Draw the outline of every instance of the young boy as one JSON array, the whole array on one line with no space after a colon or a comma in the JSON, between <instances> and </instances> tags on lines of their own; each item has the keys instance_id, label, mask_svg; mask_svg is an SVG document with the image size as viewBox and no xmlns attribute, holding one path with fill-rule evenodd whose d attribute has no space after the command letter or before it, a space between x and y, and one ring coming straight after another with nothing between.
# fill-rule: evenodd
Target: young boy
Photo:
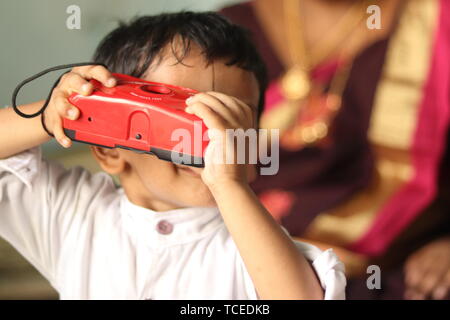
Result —
<instances>
[{"instance_id":1,"label":"young boy","mask_svg":"<svg viewBox=\"0 0 450 320\"><path fill-rule=\"evenodd\" d=\"M331 250L323 252L309 245L292 241L259 202L248 184L256 173L251 165L223 164L211 161L219 139L213 137L206 153L204 169L194 168L160 160L154 156L121 149L91 148L94 157L106 173L91 174L79 166L70 170L41 158L39 145L50 139L38 119L22 119L8 107L0 112L0 233L47 278L63 299L327 299L344 297L345 280L343 267ZM227 129L255 128L258 114L262 108L265 80L263 63L243 30L213 13L193 13L185 12L140 18L111 32L98 47L94 60L107 64L109 70L99 66L78 67L64 76L53 94L45 115L45 126L64 147L72 145L62 130L62 118L77 119L80 112L66 100L73 91L88 95L94 90L88 80L95 79L110 87L116 84L110 72L122 73L148 80L192 88L202 92L187 101L187 111L201 117L207 127L222 133ZM42 102L21 106L22 112L31 113L41 108ZM122 187L117 188L108 174L119 176Z\"/></svg>"}]
</instances>

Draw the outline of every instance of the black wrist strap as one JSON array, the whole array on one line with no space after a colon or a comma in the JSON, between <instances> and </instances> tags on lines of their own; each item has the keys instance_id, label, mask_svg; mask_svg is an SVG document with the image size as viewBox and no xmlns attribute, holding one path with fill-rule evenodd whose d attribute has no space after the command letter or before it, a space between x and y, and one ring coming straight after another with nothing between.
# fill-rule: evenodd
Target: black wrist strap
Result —
<instances>
[{"instance_id":1,"label":"black wrist strap","mask_svg":"<svg viewBox=\"0 0 450 320\"><path fill-rule=\"evenodd\" d=\"M77 67L82 66L95 65L99 65L108 68L105 64L101 63L91 62L85 62L81 63L78 63L62 65L57 66L46 69L26 79L17 85L12 95L12 106L15 112L20 116L24 118L34 118L41 115L41 120L42 126L49 136L54 137L52 133L51 134L45 125L45 121L44 112L50 102L53 91L58 85L62 77L65 73L60 76L55 82L51 88L49 93L43 105L40 110L35 113L31 114L26 114L20 111L16 104L17 96L23 86L36 79L50 72L56 71L64 69ZM65 72L67 73L71 71Z\"/></svg>"},{"instance_id":2,"label":"black wrist strap","mask_svg":"<svg viewBox=\"0 0 450 320\"><path fill-rule=\"evenodd\" d=\"M49 136L54 138L54 136L48 129L45 124L45 119L44 114L46 113L42 112L41 115L41 121L42 127L44 130Z\"/></svg>"}]
</instances>

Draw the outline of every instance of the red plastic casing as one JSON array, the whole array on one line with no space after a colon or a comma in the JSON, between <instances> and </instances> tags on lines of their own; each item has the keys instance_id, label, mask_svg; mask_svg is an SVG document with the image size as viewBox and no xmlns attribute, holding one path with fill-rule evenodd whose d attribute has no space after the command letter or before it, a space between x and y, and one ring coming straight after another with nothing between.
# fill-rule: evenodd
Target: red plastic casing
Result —
<instances>
[{"instance_id":1,"label":"red plastic casing","mask_svg":"<svg viewBox=\"0 0 450 320\"><path fill-rule=\"evenodd\" d=\"M192 157L192 163L183 163L190 165L202 167L202 160L208 141L203 139L207 129L202 120L196 116L185 112L186 105L185 100L198 92L194 90L171 85L147 81L121 74L112 74L117 80L117 85L112 88L105 87L99 82L95 80L90 80L95 89L91 95L85 96L75 93L69 97L69 102L78 108L81 116L75 121L64 119L63 127L65 132L72 140L110 148L120 147L146 153L156 154L161 159L172 161L171 155L174 151ZM184 140L184 149L180 151L180 141L187 138L190 134L190 140Z\"/></svg>"}]
</instances>

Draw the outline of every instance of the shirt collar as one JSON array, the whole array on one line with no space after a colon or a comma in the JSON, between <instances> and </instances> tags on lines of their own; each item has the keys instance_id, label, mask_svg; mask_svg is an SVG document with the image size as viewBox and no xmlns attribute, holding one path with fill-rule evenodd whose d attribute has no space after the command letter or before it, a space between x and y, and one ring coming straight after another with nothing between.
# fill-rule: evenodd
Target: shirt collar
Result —
<instances>
[{"instance_id":1,"label":"shirt collar","mask_svg":"<svg viewBox=\"0 0 450 320\"><path fill-rule=\"evenodd\" d=\"M122 188L118 190L121 194L120 210L129 227L131 228L130 232L144 240L150 246L159 248L177 244L193 242L202 238L217 230L224 225L222 218L219 211L216 207L191 207L159 212L139 206L131 202L126 195Z\"/></svg>"}]
</instances>

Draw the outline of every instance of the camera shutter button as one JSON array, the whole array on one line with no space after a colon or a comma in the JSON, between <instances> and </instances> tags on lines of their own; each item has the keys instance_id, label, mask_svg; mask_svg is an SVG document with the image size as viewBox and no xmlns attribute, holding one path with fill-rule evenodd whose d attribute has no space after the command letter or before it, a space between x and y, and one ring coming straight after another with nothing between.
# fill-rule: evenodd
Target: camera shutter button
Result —
<instances>
[{"instance_id":1,"label":"camera shutter button","mask_svg":"<svg viewBox=\"0 0 450 320\"><path fill-rule=\"evenodd\" d=\"M139 88L144 92L147 93L154 95L162 95L169 94L173 91L171 89L162 85L144 85Z\"/></svg>"}]
</instances>

